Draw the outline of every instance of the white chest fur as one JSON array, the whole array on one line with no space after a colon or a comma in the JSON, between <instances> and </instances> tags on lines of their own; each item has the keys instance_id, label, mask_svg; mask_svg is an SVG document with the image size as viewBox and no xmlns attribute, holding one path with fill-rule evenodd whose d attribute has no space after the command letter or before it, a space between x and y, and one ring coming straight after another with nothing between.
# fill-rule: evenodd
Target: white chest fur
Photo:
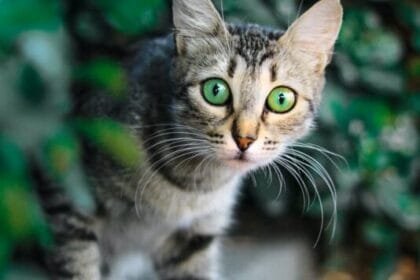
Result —
<instances>
[{"instance_id":1,"label":"white chest fur","mask_svg":"<svg viewBox=\"0 0 420 280\"><path fill-rule=\"evenodd\" d=\"M177 230L193 226L198 230L209 233L222 231L230 222L232 205L234 204L240 181L240 176L235 176L228 183L210 192L194 192L181 190L175 186L171 186L166 180L156 178L143 192L139 192L137 212L133 212L124 217L114 216L108 220L103 224L102 243L107 258L112 258L121 253L134 252L140 250L146 253L153 251L156 246L169 235ZM111 253L109 256L107 250Z\"/></svg>"},{"instance_id":2,"label":"white chest fur","mask_svg":"<svg viewBox=\"0 0 420 280\"><path fill-rule=\"evenodd\" d=\"M229 215L230 209L234 203L239 183L239 175L231 179L228 183L210 192L194 192L181 190L175 186L171 186L167 181L157 180L149 187L154 189L154 191L145 192L144 197L138 202L141 204L143 200L152 208L157 220L163 221L169 224L174 224L178 227L186 227L198 218L210 215L217 213Z\"/></svg>"}]
</instances>

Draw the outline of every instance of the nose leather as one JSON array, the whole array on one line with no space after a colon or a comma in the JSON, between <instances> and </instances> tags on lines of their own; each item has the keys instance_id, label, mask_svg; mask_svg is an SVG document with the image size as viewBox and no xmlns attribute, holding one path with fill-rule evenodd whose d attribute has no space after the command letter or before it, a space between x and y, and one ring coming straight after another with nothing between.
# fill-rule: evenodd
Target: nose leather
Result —
<instances>
[{"instance_id":1,"label":"nose leather","mask_svg":"<svg viewBox=\"0 0 420 280\"><path fill-rule=\"evenodd\" d=\"M248 137L236 136L234 138L236 143L238 147L242 152L246 151L255 140L256 139L252 137Z\"/></svg>"}]
</instances>

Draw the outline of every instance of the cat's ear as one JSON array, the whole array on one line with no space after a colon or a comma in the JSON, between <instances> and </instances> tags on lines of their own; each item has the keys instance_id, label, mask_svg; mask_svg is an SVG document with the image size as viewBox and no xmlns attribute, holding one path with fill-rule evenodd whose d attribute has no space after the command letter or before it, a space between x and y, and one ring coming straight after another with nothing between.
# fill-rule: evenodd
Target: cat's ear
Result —
<instances>
[{"instance_id":1,"label":"cat's ear","mask_svg":"<svg viewBox=\"0 0 420 280\"><path fill-rule=\"evenodd\" d=\"M279 40L282 47L289 48L292 52L297 52L302 59L309 65L316 67L314 71L323 71L329 62L333 52L334 44L338 36L342 21L343 10L339 0L320 0L294 22L286 32Z\"/></svg>"},{"instance_id":2,"label":"cat's ear","mask_svg":"<svg viewBox=\"0 0 420 280\"><path fill-rule=\"evenodd\" d=\"M183 54L189 51L199 51L199 49L203 47L202 44L209 40L221 38L227 36L228 32L224 23L216 8L210 0L173 0L173 19L175 30L175 35L176 45L178 53Z\"/></svg>"}]
</instances>

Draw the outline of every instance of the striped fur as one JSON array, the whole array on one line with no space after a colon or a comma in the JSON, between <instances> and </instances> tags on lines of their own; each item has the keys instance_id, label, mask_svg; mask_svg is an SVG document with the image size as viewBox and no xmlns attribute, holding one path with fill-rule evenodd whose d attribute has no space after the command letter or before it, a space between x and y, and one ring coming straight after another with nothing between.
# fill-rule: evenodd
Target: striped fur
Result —
<instances>
[{"instance_id":1,"label":"striped fur","mask_svg":"<svg viewBox=\"0 0 420 280\"><path fill-rule=\"evenodd\" d=\"M254 25L230 25L223 22L210 0L173 0L175 33L166 37L143 42L128 64L131 86L126 102L114 103L103 95L95 96L83 105L82 112L89 115L111 117L127 125L138 138L139 149L146 151L146 158L135 170L122 168L98 151L89 148L85 161L100 210L91 217L82 216L55 188L41 191L45 209L55 233L57 245L50 253L48 259L53 279L105 279L120 256L138 250L150 256L154 263L156 271L162 280L220 280L218 265L219 238L230 224L231 215L241 178L248 172L270 163L284 151L288 145L309 132L320 101L320 96L324 83L324 74L341 21L341 6L338 0L322 0L295 22L286 33ZM213 77L222 78L228 83L232 93L231 104L215 107L205 102L200 91L203 81ZM296 91L298 100L294 109L287 114L276 114L266 109L266 99L271 90L280 85L291 87ZM254 140L246 151L240 151L233 137L239 135L252 136ZM313 33L307 34L308 25ZM308 48L309 37L312 42Z\"/></svg>"}]
</instances>

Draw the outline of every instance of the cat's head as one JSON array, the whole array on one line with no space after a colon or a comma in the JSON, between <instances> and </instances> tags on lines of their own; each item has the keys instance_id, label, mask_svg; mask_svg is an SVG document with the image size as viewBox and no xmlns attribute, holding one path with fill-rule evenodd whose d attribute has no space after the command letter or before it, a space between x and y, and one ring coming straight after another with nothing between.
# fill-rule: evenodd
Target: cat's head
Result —
<instances>
[{"instance_id":1,"label":"cat's head","mask_svg":"<svg viewBox=\"0 0 420 280\"><path fill-rule=\"evenodd\" d=\"M321 0L299 18L284 32L266 29L255 25L245 25L241 26L229 25L224 22L210 0L173 0L174 34L177 53L174 63L173 79L178 85L178 97L175 109L178 122L191 127L200 134L205 135L205 146L224 167L247 171L268 164L285 151L286 147L309 132L318 108L323 87L325 69L330 60L342 21L342 7L339 0Z\"/></svg>"}]
</instances>

